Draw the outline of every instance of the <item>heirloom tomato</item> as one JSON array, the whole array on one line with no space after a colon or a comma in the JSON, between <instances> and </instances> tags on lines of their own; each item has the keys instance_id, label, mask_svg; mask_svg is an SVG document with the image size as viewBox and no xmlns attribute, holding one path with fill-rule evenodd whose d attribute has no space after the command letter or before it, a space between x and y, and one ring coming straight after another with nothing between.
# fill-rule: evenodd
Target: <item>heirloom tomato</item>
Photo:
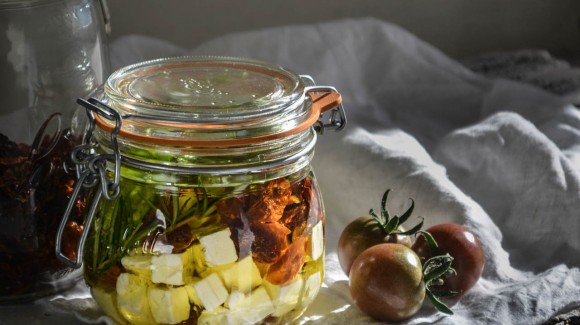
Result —
<instances>
[{"instance_id":1,"label":"heirloom tomato","mask_svg":"<svg viewBox=\"0 0 580 325\"><path fill-rule=\"evenodd\" d=\"M371 208L369 215L360 217L356 219L347 225L342 232L338 244L338 257L341 268L348 275L353 262L363 251L372 246L385 243L398 243L411 248L412 242L409 236L420 230L423 223L422 221L409 230L405 230L402 225L410 216L414 208L414 202L411 198L411 205L400 217L395 215L391 216L386 208L387 199L390 190L386 190L382 198L380 215L377 215Z\"/></svg>"},{"instance_id":2,"label":"heirloom tomato","mask_svg":"<svg viewBox=\"0 0 580 325\"><path fill-rule=\"evenodd\" d=\"M399 244L380 244L369 248L360 254L355 260L351 268L349 277L350 291L355 304L360 310L379 321L400 321L411 317L421 308L425 295L425 287L420 259L409 247Z\"/></svg>"},{"instance_id":3,"label":"heirloom tomato","mask_svg":"<svg viewBox=\"0 0 580 325\"><path fill-rule=\"evenodd\" d=\"M427 229L426 232L430 233L437 243L437 252L432 252L423 236L419 236L413 245L412 248L422 260L426 260L435 255L448 254L453 257L452 267L456 274L452 274L445 278L443 284L439 286L441 290L454 292L460 295L473 287L480 277L483 271L485 258L484 253L479 241L471 231L462 225L447 223L445 224L437 224Z\"/></svg>"}]
</instances>

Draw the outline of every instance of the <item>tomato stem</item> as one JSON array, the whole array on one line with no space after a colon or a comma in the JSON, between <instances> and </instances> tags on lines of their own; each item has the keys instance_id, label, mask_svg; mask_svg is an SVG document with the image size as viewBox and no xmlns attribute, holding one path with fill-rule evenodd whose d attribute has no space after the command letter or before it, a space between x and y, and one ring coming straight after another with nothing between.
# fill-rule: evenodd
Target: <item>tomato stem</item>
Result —
<instances>
[{"instance_id":1,"label":"tomato stem","mask_svg":"<svg viewBox=\"0 0 580 325\"><path fill-rule=\"evenodd\" d=\"M422 221L412 228L406 231L397 231L394 233L401 235L411 235L416 233L419 232L422 227L424 222L424 218L423 217L419 217L421 220Z\"/></svg>"},{"instance_id":2,"label":"tomato stem","mask_svg":"<svg viewBox=\"0 0 580 325\"><path fill-rule=\"evenodd\" d=\"M411 198L410 197L411 204L410 206L404 214L399 217L400 221L400 223L404 223L411 215L414 209L414 200Z\"/></svg>"},{"instance_id":3,"label":"tomato stem","mask_svg":"<svg viewBox=\"0 0 580 325\"><path fill-rule=\"evenodd\" d=\"M389 217L390 217L387 208L386 210L386 205L388 197L388 193L389 194L391 190L389 189L387 189L383 195L381 203L381 215L386 222L388 221Z\"/></svg>"},{"instance_id":4,"label":"tomato stem","mask_svg":"<svg viewBox=\"0 0 580 325\"><path fill-rule=\"evenodd\" d=\"M429 232L420 230L416 232L417 236L423 236L425 239L427 243L431 256L436 256L441 255L439 251L437 242L434 238Z\"/></svg>"},{"instance_id":5,"label":"tomato stem","mask_svg":"<svg viewBox=\"0 0 580 325\"><path fill-rule=\"evenodd\" d=\"M441 312L449 315L453 315L454 314L452 310L444 303L435 296L431 291L432 290L426 289L426 294L430 300L437 310Z\"/></svg>"},{"instance_id":6,"label":"tomato stem","mask_svg":"<svg viewBox=\"0 0 580 325\"><path fill-rule=\"evenodd\" d=\"M387 236L395 234L400 235L409 236L414 234L418 232L422 227L425 220L421 217L421 221L411 229L406 231L400 231L399 228L404 222L406 222L411 215L414 209L415 204L413 198L408 198L411 202L409 207L400 217L396 215L391 217L387 209L388 196L391 190L387 189L383 195L381 202L381 209L380 216L371 209L369 211L370 216L374 219Z\"/></svg>"},{"instance_id":7,"label":"tomato stem","mask_svg":"<svg viewBox=\"0 0 580 325\"><path fill-rule=\"evenodd\" d=\"M456 272L451 266L454 258L448 254L442 255L434 256L427 260L423 265L423 280L425 283L426 294L433 304L436 309L444 313L452 315L453 313L449 307L438 298L443 297L450 297L456 294L455 292L438 290L432 287L442 285L444 281L443 277ZM437 243L433 240L435 244Z\"/></svg>"}]
</instances>

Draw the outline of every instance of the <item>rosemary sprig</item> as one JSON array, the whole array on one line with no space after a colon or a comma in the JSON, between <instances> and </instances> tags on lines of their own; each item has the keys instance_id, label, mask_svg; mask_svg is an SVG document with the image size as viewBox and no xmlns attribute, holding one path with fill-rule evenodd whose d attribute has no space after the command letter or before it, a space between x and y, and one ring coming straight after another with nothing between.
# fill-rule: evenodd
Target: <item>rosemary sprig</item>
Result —
<instances>
[{"instance_id":1,"label":"rosemary sprig","mask_svg":"<svg viewBox=\"0 0 580 325\"><path fill-rule=\"evenodd\" d=\"M102 202L98 209L89 240L92 250L90 258L93 271L98 273L105 272L112 266L118 263L122 257L137 248L144 238L151 234L157 229L162 228L166 234L184 225L189 224L194 228L198 228L209 222L214 216L217 209L216 205L217 199L211 199L204 188L192 191L190 195L175 193L163 198L156 189L144 186L131 186L131 184L124 184L118 198L112 201Z\"/></svg>"}]
</instances>

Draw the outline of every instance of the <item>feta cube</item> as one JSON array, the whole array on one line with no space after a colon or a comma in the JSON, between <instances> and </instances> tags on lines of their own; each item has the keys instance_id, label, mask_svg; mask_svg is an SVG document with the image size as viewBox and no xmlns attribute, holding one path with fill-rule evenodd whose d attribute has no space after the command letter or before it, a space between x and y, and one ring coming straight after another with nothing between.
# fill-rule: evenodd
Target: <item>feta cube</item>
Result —
<instances>
[{"instance_id":1,"label":"feta cube","mask_svg":"<svg viewBox=\"0 0 580 325\"><path fill-rule=\"evenodd\" d=\"M231 236L231 232L229 228L224 228L224 229L202 237L199 240L203 248L203 251L206 263L208 267L212 267L235 262L238 258L235 246L230 237Z\"/></svg>"},{"instance_id":2,"label":"feta cube","mask_svg":"<svg viewBox=\"0 0 580 325\"><path fill-rule=\"evenodd\" d=\"M151 279L151 263L152 255L128 255L121 258L121 263L126 270L130 273L141 276L147 279Z\"/></svg>"},{"instance_id":3,"label":"feta cube","mask_svg":"<svg viewBox=\"0 0 580 325\"><path fill-rule=\"evenodd\" d=\"M246 294L242 292L236 291L232 291L229 296L223 305L231 309L241 304L239 303L245 299L246 299Z\"/></svg>"},{"instance_id":4,"label":"feta cube","mask_svg":"<svg viewBox=\"0 0 580 325\"><path fill-rule=\"evenodd\" d=\"M261 287L248 294L240 292L234 291L229 297L226 304L229 308L219 306L212 310L203 310L198 320L198 324L207 325L221 324L236 325L248 325L260 323L274 311L274 308L265 289Z\"/></svg>"},{"instance_id":5,"label":"feta cube","mask_svg":"<svg viewBox=\"0 0 580 325\"><path fill-rule=\"evenodd\" d=\"M254 288L258 286L262 283L262 278L259 270L257 266L254 262L251 255L250 255L237 262L230 267L218 273L223 281L225 286L230 292L235 291L240 291L244 293L248 293Z\"/></svg>"},{"instance_id":6,"label":"feta cube","mask_svg":"<svg viewBox=\"0 0 580 325\"><path fill-rule=\"evenodd\" d=\"M159 283L171 285L183 285L192 280L194 271L194 255L191 247L184 252L179 254L168 254L154 255L151 259L151 279L153 283Z\"/></svg>"},{"instance_id":7,"label":"feta cube","mask_svg":"<svg viewBox=\"0 0 580 325\"><path fill-rule=\"evenodd\" d=\"M306 306L313 302L317 295L320 289L322 282L321 272L316 272L305 279L304 287L302 293L300 305L302 306Z\"/></svg>"},{"instance_id":8,"label":"feta cube","mask_svg":"<svg viewBox=\"0 0 580 325\"><path fill-rule=\"evenodd\" d=\"M316 260L322 256L324 252L324 229L322 221L320 221L312 228L312 232L310 240L311 245L311 256L313 260Z\"/></svg>"},{"instance_id":9,"label":"feta cube","mask_svg":"<svg viewBox=\"0 0 580 325\"><path fill-rule=\"evenodd\" d=\"M230 310L221 306L219 306L211 310L203 310L200 315L197 321L198 325L231 325L243 325L239 320L235 318Z\"/></svg>"},{"instance_id":10,"label":"feta cube","mask_svg":"<svg viewBox=\"0 0 580 325\"><path fill-rule=\"evenodd\" d=\"M147 291L148 298L151 312L157 324L176 324L186 320L189 318L190 308L189 298L186 289L183 287L150 287Z\"/></svg>"},{"instance_id":11,"label":"feta cube","mask_svg":"<svg viewBox=\"0 0 580 325\"><path fill-rule=\"evenodd\" d=\"M304 282L302 277L298 276L294 281L288 284L282 285L276 285L271 283L267 281L264 281L263 286L268 293L271 299L275 309L272 315L276 317L279 317L286 314L296 307L300 299L300 295L302 287Z\"/></svg>"},{"instance_id":12,"label":"feta cube","mask_svg":"<svg viewBox=\"0 0 580 325\"><path fill-rule=\"evenodd\" d=\"M208 276L193 284L196 293L204 308L208 310L212 310L225 302L229 295L227 290L224 286L220 278L216 273L213 273Z\"/></svg>"},{"instance_id":13,"label":"feta cube","mask_svg":"<svg viewBox=\"0 0 580 325\"><path fill-rule=\"evenodd\" d=\"M201 307L203 305L195 289L194 284L187 284L183 287L186 289L190 303ZM193 279L194 283L199 281L199 279L197 280Z\"/></svg>"},{"instance_id":14,"label":"feta cube","mask_svg":"<svg viewBox=\"0 0 580 325\"><path fill-rule=\"evenodd\" d=\"M274 307L266 290L262 287L259 287L249 294L245 294L240 292L233 292L226 302L226 304L232 312L232 317L236 318L241 324L255 324L260 322L274 312Z\"/></svg>"},{"instance_id":15,"label":"feta cube","mask_svg":"<svg viewBox=\"0 0 580 325\"><path fill-rule=\"evenodd\" d=\"M117 299L117 307L120 314L132 324L151 324L153 321L147 296L148 281L136 275L128 273L121 273L117 279L116 285Z\"/></svg>"}]
</instances>

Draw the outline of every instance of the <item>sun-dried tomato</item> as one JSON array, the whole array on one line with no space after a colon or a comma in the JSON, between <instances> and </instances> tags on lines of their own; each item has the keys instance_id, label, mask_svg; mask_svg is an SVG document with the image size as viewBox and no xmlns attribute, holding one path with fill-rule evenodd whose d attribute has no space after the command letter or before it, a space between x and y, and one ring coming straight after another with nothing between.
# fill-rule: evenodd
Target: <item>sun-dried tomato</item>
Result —
<instances>
[{"instance_id":1,"label":"sun-dried tomato","mask_svg":"<svg viewBox=\"0 0 580 325\"><path fill-rule=\"evenodd\" d=\"M280 223L274 222L272 223L254 223L250 224L250 228L254 236L254 240L252 246L252 253L255 260L259 262L267 263L271 263L277 260L282 255L284 250L288 247L288 243L287 236L290 232L290 230Z\"/></svg>"},{"instance_id":2,"label":"sun-dried tomato","mask_svg":"<svg viewBox=\"0 0 580 325\"><path fill-rule=\"evenodd\" d=\"M309 214L309 208L306 204L300 203L288 205L284 211L283 216L280 221L288 228L293 232L298 229L304 229L306 226Z\"/></svg>"},{"instance_id":3,"label":"sun-dried tomato","mask_svg":"<svg viewBox=\"0 0 580 325\"><path fill-rule=\"evenodd\" d=\"M247 211L247 216L251 222L261 221L264 222L270 222L277 221L282 217L285 207L292 202L292 189L290 184L287 180L282 178L283 179L274 180L266 183L249 196L249 207Z\"/></svg>"},{"instance_id":4,"label":"sun-dried tomato","mask_svg":"<svg viewBox=\"0 0 580 325\"><path fill-rule=\"evenodd\" d=\"M254 187L250 194L237 196L217 203L217 208L222 220L230 229L239 256L246 256L251 252L256 263L270 266L272 277L284 280L282 275L277 275L276 270L290 270L290 276L299 270L304 261L304 255L304 243L303 232L311 222L317 223L321 214L317 202L313 211L310 203L314 201L311 179L307 177L302 180L292 184L285 178L270 181ZM289 240L296 240L293 249L289 249Z\"/></svg>"},{"instance_id":5,"label":"sun-dried tomato","mask_svg":"<svg viewBox=\"0 0 580 325\"><path fill-rule=\"evenodd\" d=\"M62 240L62 246L63 244L62 250L63 254L75 261L77 257L77 249L83 229L83 225L79 225L76 221L69 221L66 225L63 233Z\"/></svg>"},{"instance_id":6,"label":"sun-dried tomato","mask_svg":"<svg viewBox=\"0 0 580 325\"><path fill-rule=\"evenodd\" d=\"M282 217L283 211L285 206L278 205L275 201L267 198L260 199L254 200L247 212L248 217L254 222L273 222L278 221Z\"/></svg>"},{"instance_id":7,"label":"sun-dried tomato","mask_svg":"<svg viewBox=\"0 0 580 325\"><path fill-rule=\"evenodd\" d=\"M170 232L166 235L166 239L168 243L174 247L172 253L176 254L182 252L190 246L193 241L194 237L190 227L186 224L177 228Z\"/></svg>"},{"instance_id":8,"label":"sun-dried tomato","mask_svg":"<svg viewBox=\"0 0 580 325\"><path fill-rule=\"evenodd\" d=\"M325 216L322 207L321 203L319 199L319 195L317 187L312 185L313 179L306 177L308 178L304 178L300 184L300 194L304 202L309 206L308 219L308 225L313 226L320 221L324 221ZM297 191L297 188L293 188L293 191Z\"/></svg>"},{"instance_id":9,"label":"sun-dried tomato","mask_svg":"<svg viewBox=\"0 0 580 325\"><path fill-rule=\"evenodd\" d=\"M305 245L308 240L306 237L301 237L294 241L279 259L269 267L265 278L273 284L280 285L286 284L292 280L300 270L304 264L306 253Z\"/></svg>"},{"instance_id":10,"label":"sun-dried tomato","mask_svg":"<svg viewBox=\"0 0 580 325\"><path fill-rule=\"evenodd\" d=\"M246 205L246 201L245 197L241 196L237 196L235 197L220 201L216 203L217 210L220 216L222 221L231 228L240 228L243 226L242 219L245 213Z\"/></svg>"},{"instance_id":11,"label":"sun-dried tomato","mask_svg":"<svg viewBox=\"0 0 580 325\"><path fill-rule=\"evenodd\" d=\"M286 225L293 233L293 237L297 237L302 236L304 230L309 226L307 225L313 226L320 221L324 219L324 215L318 200L318 195L316 191L316 187L313 187L311 178L306 177L299 182L294 183L292 186L292 197L294 198L294 202L286 206L282 218L279 220Z\"/></svg>"},{"instance_id":12,"label":"sun-dried tomato","mask_svg":"<svg viewBox=\"0 0 580 325\"><path fill-rule=\"evenodd\" d=\"M58 260L54 252L56 235L62 216L71 194L69 186L73 177L63 166L75 144L81 142L66 129L62 129L52 135L44 134L45 127L41 127L33 145L17 144L4 135L0 134L0 226L0 264L9 261L7 270L0 270L0 296L5 297L49 290L53 288L51 281L56 280L66 275L69 271L66 265ZM66 228L62 241L62 246L66 255L70 257L74 256L77 247L71 243L78 235L79 225L83 220L82 214L76 208L70 217L73 222Z\"/></svg>"},{"instance_id":13,"label":"sun-dried tomato","mask_svg":"<svg viewBox=\"0 0 580 325\"><path fill-rule=\"evenodd\" d=\"M294 183L292 187L292 194L302 199L300 201L306 204L310 204L310 201L312 197L312 182L311 178L307 177L305 177L299 182Z\"/></svg>"}]
</instances>

